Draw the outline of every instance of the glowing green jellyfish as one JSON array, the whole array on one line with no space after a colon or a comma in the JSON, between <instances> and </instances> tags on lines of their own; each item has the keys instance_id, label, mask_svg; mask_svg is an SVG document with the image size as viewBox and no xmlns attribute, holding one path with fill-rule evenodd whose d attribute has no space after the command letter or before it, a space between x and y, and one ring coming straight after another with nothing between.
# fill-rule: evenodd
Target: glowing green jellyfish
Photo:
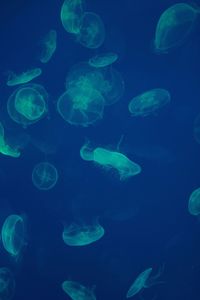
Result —
<instances>
[{"instance_id":1,"label":"glowing green jellyfish","mask_svg":"<svg viewBox=\"0 0 200 300\"><path fill-rule=\"evenodd\" d=\"M126 295L126 298L128 298L132 297L140 292L145 288L148 288L154 285L156 285L164 282L162 281L158 281L158 279L161 275L163 273L164 265L159 269L159 270L157 274L153 276L150 277L151 271L152 273L152 268L149 268L139 274L133 283L130 287Z\"/></svg>"},{"instance_id":2,"label":"glowing green jellyfish","mask_svg":"<svg viewBox=\"0 0 200 300\"><path fill-rule=\"evenodd\" d=\"M19 147L13 147L7 144L6 140L5 142L4 132L4 128L2 124L1 123L0 121L0 153L5 155L17 158L19 157L21 153L20 152L18 148Z\"/></svg>"},{"instance_id":3,"label":"glowing green jellyfish","mask_svg":"<svg viewBox=\"0 0 200 300\"><path fill-rule=\"evenodd\" d=\"M25 245L27 244L25 240L26 236L25 220L23 216L17 215L9 215L4 222L2 227L1 234L2 242L5 249L9 254L17 260L20 256Z\"/></svg>"},{"instance_id":4,"label":"glowing green jellyfish","mask_svg":"<svg viewBox=\"0 0 200 300\"><path fill-rule=\"evenodd\" d=\"M50 30L46 36L45 36L43 41L42 44L42 51L41 55L40 60L42 63L47 63L52 57L56 49L57 43L57 32L54 30Z\"/></svg>"},{"instance_id":5,"label":"glowing green jellyfish","mask_svg":"<svg viewBox=\"0 0 200 300\"><path fill-rule=\"evenodd\" d=\"M62 237L64 242L69 246L83 246L88 245L95 242L103 237L104 233L104 229L99 223L96 219L92 224L81 224L73 223L69 226L65 226L63 232Z\"/></svg>"},{"instance_id":6,"label":"glowing green jellyfish","mask_svg":"<svg viewBox=\"0 0 200 300\"><path fill-rule=\"evenodd\" d=\"M20 74L16 74L13 72L8 72L8 76L7 85L9 86L13 86L27 83L31 81L42 74L42 72L41 68L34 68Z\"/></svg>"},{"instance_id":7,"label":"glowing green jellyfish","mask_svg":"<svg viewBox=\"0 0 200 300\"><path fill-rule=\"evenodd\" d=\"M34 167L32 174L32 179L34 186L41 190L48 190L54 187L57 182L58 178L58 174L57 170L54 165L51 164L47 162L41 162Z\"/></svg>"},{"instance_id":8,"label":"glowing green jellyfish","mask_svg":"<svg viewBox=\"0 0 200 300\"><path fill-rule=\"evenodd\" d=\"M88 161L92 161L94 160L93 149L88 145L90 144L88 140L81 148L80 151L80 157L84 160Z\"/></svg>"},{"instance_id":9,"label":"glowing green jellyfish","mask_svg":"<svg viewBox=\"0 0 200 300\"><path fill-rule=\"evenodd\" d=\"M96 14L92 12L85 12L82 16L80 20L80 29L78 34L77 35L77 41L82 45L85 47L93 49L99 48L103 43L105 39L105 30L104 25L100 17Z\"/></svg>"},{"instance_id":10,"label":"glowing green jellyfish","mask_svg":"<svg viewBox=\"0 0 200 300\"><path fill-rule=\"evenodd\" d=\"M171 99L170 94L167 90L159 88L158 88L147 91L133 98L130 102L128 106L128 108L132 116L147 116L153 113L170 102Z\"/></svg>"},{"instance_id":11,"label":"glowing green jellyfish","mask_svg":"<svg viewBox=\"0 0 200 300\"><path fill-rule=\"evenodd\" d=\"M0 270L0 299L3 300L9 300L13 298L15 290L15 280L13 274L9 269L5 267L1 267Z\"/></svg>"},{"instance_id":12,"label":"glowing green jellyfish","mask_svg":"<svg viewBox=\"0 0 200 300\"><path fill-rule=\"evenodd\" d=\"M118 59L118 55L116 53L108 52L109 53L105 53L94 56L93 57L89 59L89 65L93 67L100 68L105 67L112 64Z\"/></svg>"},{"instance_id":13,"label":"glowing green jellyfish","mask_svg":"<svg viewBox=\"0 0 200 300\"><path fill-rule=\"evenodd\" d=\"M94 293L94 289L93 288L91 289L84 286L77 282L68 280L62 283L62 288L66 294L68 294L69 298L70 296L72 300L96 300L96 297Z\"/></svg>"},{"instance_id":14,"label":"glowing green jellyfish","mask_svg":"<svg viewBox=\"0 0 200 300\"><path fill-rule=\"evenodd\" d=\"M200 114L198 114L198 115L195 119L194 121L193 132L194 137L197 143L200 144Z\"/></svg>"},{"instance_id":15,"label":"glowing green jellyfish","mask_svg":"<svg viewBox=\"0 0 200 300\"><path fill-rule=\"evenodd\" d=\"M189 198L188 209L190 213L191 214L196 216L200 214L200 187L196 189L191 193L191 194Z\"/></svg>"},{"instance_id":16,"label":"glowing green jellyfish","mask_svg":"<svg viewBox=\"0 0 200 300\"><path fill-rule=\"evenodd\" d=\"M80 32L81 20L81 18L83 14L83 0L65 0L61 8L61 12L60 16L62 24L64 28L68 33L77 34Z\"/></svg>"},{"instance_id":17,"label":"glowing green jellyfish","mask_svg":"<svg viewBox=\"0 0 200 300\"><path fill-rule=\"evenodd\" d=\"M181 45L186 39L191 32L193 28L199 14L200 13L200 9L187 3L176 3L163 12L158 21L156 29L155 36L154 44L155 52L160 53L166 53L175 48Z\"/></svg>"},{"instance_id":18,"label":"glowing green jellyfish","mask_svg":"<svg viewBox=\"0 0 200 300\"><path fill-rule=\"evenodd\" d=\"M25 127L36 122L45 117L48 111L47 101L48 99L48 95L44 87L38 84L30 84L21 86L12 93L8 100L7 105L7 109L8 113L12 120L19 124L23 125Z\"/></svg>"}]
</instances>

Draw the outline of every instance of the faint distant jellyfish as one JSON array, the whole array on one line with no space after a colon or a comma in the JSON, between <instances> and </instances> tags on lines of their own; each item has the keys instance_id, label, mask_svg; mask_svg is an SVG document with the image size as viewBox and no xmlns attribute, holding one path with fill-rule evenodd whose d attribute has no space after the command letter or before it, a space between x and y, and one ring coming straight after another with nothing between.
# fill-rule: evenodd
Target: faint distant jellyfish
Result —
<instances>
[{"instance_id":1,"label":"faint distant jellyfish","mask_svg":"<svg viewBox=\"0 0 200 300\"><path fill-rule=\"evenodd\" d=\"M200 113L195 119L193 129L193 134L196 141L196 142L200 144Z\"/></svg>"},{"instance_id":2,"label":"faint distant jellyfish","mask_svg":"<svg viewBox=\"0 0 200 300\"><path fill-rule=\"evenodd\" d=\"M99 221L95 221L94 223L87 225L89 224L81 224L81 225L74 223L68 226L65 226L63 232L62 237L64 242L69 246L83 246L88 245L95 242L104 236L104 228L97 222Z\"/></svg>"},{"instance_id":3,"label":"faint distant jellyfish","mask_svg":"<svg viewBox=\"0 0 200 300\"><path fill-rule=\"evenodd\" d=\"M77 35L77 41L82 45L88 48L89 48L93 49L98 48L103 44L105 37L105 30L104 25L100 17L96 14L92 12L87 12L85 13L84 13L80 20L80 30L78 34Z\"/></svg>"},{"instance_id":4,"label":"faint distant jellyfish","mask_svg":"<svg viewBox=\"0 0 200 300\"><path fill-rule=\"evenodd\" d=\"M194 215L196 216L200 214L200 187L196 189L191 193L191 194L189 198L188 209L190 214Z\"/></svg>"},{"instance_id":5,"label":"faint distant jellyfish","mask_svg":"<svg viewBox=\"0 0 200 300\"><path fill-rule=\"evenodd\" d=\"M187 3L176 3L164 11L160 17L156 27L155 38L154 42L155 52L162 53L166 53L171 50L181 45L186 39L191 32L197 19L199 12L200 14L200 9Z\"/></svg>"},{"instance_id":6,"label":"faint distant jellyfish","mask_svg":"<svg viewBox=\"0 0 200 300\"><path fill-rule=\"evenodd\" d=\"M54 30L50 30L46 36L45 37L42 43L43 48L42 51L41 55L40 60L42 63L47 63L52 57L56 49L57 43L57 32Z\"/></svg>"},{"instance_id":7,"label":"faint distant jellyfish","mask_svg":"<svg viewBox=\"0 0 200 300\"><path fill-rule=\"evenodd\" d=\"M20 256L24 247L26 244L25 237L26 239L26 234L25 221L23 217L19 215L9 215L4 222L2 227L1 234L2 242L4 247L7 252L17 260Z\"/></svg>"},{"instance_id":8,"label":"faint distant jellyfish","mask_svg":"<svg viewBox=\"0 0 200 300\"><path fill-rule=\"evenodd\" d=\"M94 293L94 289L93 288L91 289L84 286L77 282L68 280L62 283L62 288L65 293L73 300L96 300L96 297Z\"/></svg>"},{"instance_id":9,"label":"faint distant jellyfish","mask_svg":"<svg viewBox=\"0 0 200 300\"><path fill-rule=\"evenodd\" d=\"M57 170L54 165L51 164L47 162L41 162L34 167L32 174L32 179L34 186L41 190L48 190L54 187L57 182L58 178L58 174Z\"/></svg>"},{"instance_id":10,"label":"faint distant jellyfish","mask_svg":"<svg viewBox=\"0 0 200 300\"><path fill-rule=\"evenodd\" d=\"M112 64L118 59L118 55L116 53L108 52L109 53L105 53L94 56L93 57L89 59L89 65L91 65L93 67L100 68L105 67Z\"/></svg>"},{"instance_id":11,"label":"faint distant jellyfish","mask_svg":"<svg viewBox=\"0 0 200 300\"><path fill-rule=\"evenodd\" d=\"M128 108L132 116L147 116L153 113L162 107L166 105L171 101L171 97L169 92L167 90L159 88L158 88L147 91L133 98L130 102L128 106Z\"/></svg>"},{"instance_id":12,"label":"faint distant jellyfish","mask_svg":"<svg viewBox=\"0 0 200 300\"><path fill-rule=\"evenodd\" d=\"M20 152L18 148L19 147L13 147L7 144L6 140L5 142L4 132L4 128L2 124L1 123L0 121L0 153L8 156L15 157L19 157L21 153Z\"/></svg>"},{"instance_id":13,"label":"faint distant jellyfish","mask_svg":"<svg viewBox=\"0 0 200 300\"><path fill-rule=\"evenodd\" d=\"M41 68L34 68L20 74L16 74L13 72L8 72L8 76L7 85L9 86L13 86L27 83L31 81L42 74L42 72Z\"/></svg>"},{"instance_id":14,"label":"faint distant jellyfish","mask_svg":"<svg viewBox=\"0 0 200 300\"><path fill-rule=\"evenodd\" d=\"M77 34L80 32L81 18L83 14L83 0L65 0L61 8L61 12L60 16L62 24L64 28L68 33Z\"/></svg>"},{"instance_id":15,"label":"faint distant jellyfish","mask_svg":"<svg viewBox=\"0 0 200 300\"><path fill-rule=\"evenodd\" d=\"M9 269L5 267L1 267L3 268L0 268L0 299L3 300L9 300L13 298L15 290L15 280L13 275Z\"/></svg>"},{"instance_id":16,"label":"faint distant jellyfish","mask_svg":"<svg viewBox=\"0 0 200 300\"><path fill-rule=\"evenodd\" d=\"M48 111L47 101L48 99L48 95L44 87L38 84L29 84L21 86L12 93L8 100L7 105L7 110L9 115L13 121L20 124L25 127L36 122L45 117Z\"/></svg>"}]
</instances>

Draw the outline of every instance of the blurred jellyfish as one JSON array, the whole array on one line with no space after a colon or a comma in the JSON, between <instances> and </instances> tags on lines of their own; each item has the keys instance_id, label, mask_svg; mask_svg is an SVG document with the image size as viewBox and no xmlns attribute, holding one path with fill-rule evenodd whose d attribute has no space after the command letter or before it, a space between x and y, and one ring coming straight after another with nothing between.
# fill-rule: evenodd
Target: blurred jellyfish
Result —
<instances>
[{"instance_id":1,"label":"blurred jellyfish","mask_svg":"<svg viewBox=\"0 0 200 300\"><path fill-rule=\"evenodd\" d=\"M48 190L52 188L56 185L58 178L58 174L57 170L54 165L51 164L47 162L41 162L34 167L32 174L32 181L35 187L36 187L41 190Z\"/></svg>"},{"instance_id":2,"label":"blurred jellyfish","mask_svg":"<svg viewBox=\"0 0 200 300\"><path fill-rule=\"evenodd\" d=\"M60 16L62 24L65 30L69 33L76 34L80 33L81 19L82 16L84 12L83 9L83 0L65 0L61 8L61 12Z\"/></svg>"},{"instance_id":3,"label":"blurred jellyfish","mask_svg":"<svg viewBox=\"0 0 200 300\"><path fill-rule=\"evenodd\" d=\"M196 216L200 214L200 187L196 189L191 193L191 194L189 198L188 209L190 214L194 215Z\"/></svg>"},{"instance_id":4,"label":"blurred jellyfish","mask_svg":"<svg viewBox=\"0 0 200 300\"><path fill-rule=\"evenodd\" d=\"M128 108L132 116L147 116L153 113L170 102L171 99L170 94L167 90L159 88L158 88L147 91L133 98L130 102L128 106Z\"/></svg>"},{"instance_id":5,"label":"blurred jellyfish","mask_svg":"<svg viewBox=\"0 0 200 300\"><path fill-rule=\"evenodd\" d=\"M13 298L15 290L15 281L14 277L12 273L8 268L4 267L0 268L0 299L3 300L9 300Z\"/></svg>"},{"instance_id":6,"label":"blurred jellyfish","mask_svg":"<svg viewBox=\"0 0 200 300\"><path fill-rule=\"evenodd\" d=\"M42 74L42 72L41 68L34 68L22 73L17 75L14 73L10 71L9 73L8 71L8 76L7 85L9 86L13 86L27 83L31 81Z\"/></svg>"},{"instance_id":7,"label":"blurred jellyfish","mask_svg":"<svg viewBox=\"0 0 200 300\"><path fill-rule=\"evenodd\" d=\"M6 140L5 142L4 132L4 128L2 124L1 123L0 121L0 153L5 155L13 157L18 158L21 154L19 150L19 147L13 147L7 144Z\"/></svg>"},{"instance_id":8,"label":"blurred jellyfish","mask_svg":"<svg viewBox=\"0 0 200 300\"><path fill-rule=\"evenodd\" d=\"M160 17L156 28L154 44L155 52L163 54L168 52L173 49L181 45L186 39L191 32L198 17L200 12L199 8L187 3L176 3L164 11Z\"/></svg>"},{"instance_id":9,"label":"blurred jellyfish","mask_svg":"<svg viewBox=\"0 0 200 300\"><path fill-rule=\"evenodd\" d=\"M118 59L118 55L116 53L108 52L109 53L105 53L94 56L90 58L88 64L89 62L89 65L96 68L100 68L105 67L112 64Z\"/></svg>"},{"instance_id":10,"label":"blurred jellyfish","mask_svg":"<svg viewBox=\"0 0 200 300\"><path fill-rule=\"evenodd\" d=\"M46 36L45 36L43 41L42 44L42 52L40 57L40 61L43 63L47 63L51 59L53 55L56 50L57 42L57 32L54 30L50 30Z\"/></svg>"},{"instance_id":11,"label":"blurred jellyfish","mask_svg":"<svg viewBox=\"0 0 200 300\"><path fill-rule=\"evenodd\" d=\"M38 84L27 84L29 85L24 85L15 90L11 95L8 100L7 105L7 110L9 115L12 120L21 125L25 127L36 122L45 117L48 111L47 101L48 99L48 95L44 87Z\"/></svg>"},{"instance_id":12,"label":"blurred jellyfish","mask_svg":"<svg viewBox=\"0 0 200 300\"><path fill-rule=\"evenodd\" d=\"M94 288L91 289L84 286L77 282L73 281L71 281L67 280L62 283L62 288L67 295L73 300L96 300L96 297L94 293Z\"/></svg>"}]
</instances>

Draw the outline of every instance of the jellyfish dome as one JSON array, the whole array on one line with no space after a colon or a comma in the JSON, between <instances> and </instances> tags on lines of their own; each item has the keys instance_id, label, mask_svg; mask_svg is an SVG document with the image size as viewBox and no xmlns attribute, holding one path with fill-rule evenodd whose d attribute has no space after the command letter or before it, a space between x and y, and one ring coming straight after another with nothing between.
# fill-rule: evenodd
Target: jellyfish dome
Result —
<instances>
[{"instance_id":1,"label":"jellyfish dome","mask_svg":"<svg viewBox=\"0 0 200 300\"><path fill-rule=\"evenodd\" d=\"M84 286L79 283L74 281L67 280L62 283L62 288L67 295L73 300L96 300L96 297L93 290L94 289L90 289Z\"/></svg>"},{"instance_id":2,"label":"jellyfish dome","mask_svg":"<svg viewBox=\"0 0 200 300\"><path fill-rule=\"evenodd\" d=\"M32 174L32 181L35 187L36 187L40 190L48 190L52 188L56 185L58 178L58 173L56 167L50 163L46 162L41 162L34 167Z\"/></svg>"},{"instance_id":3,"label":"jellyfish dome","mask_svg":"<svg viewBox=\"0 0 200 300\"><path fill-rule=\"evenodd\" d=\"M199 215L200 213L200 187L196 189L191 193L191 194L189 198L188 209L190 213L191 214L195 216Z\"/></svg>"},{"instance_id":4,"label":"jellyfish dome","mask_svg":"<svg viewBox=\"0 0 200 300\"><path fill-rule=\"evenodd\" d=\"M83 0L65 0L62 5L61 10L60 16L62 24L65 30L69 33L76 34L80 33L81 21L81 17L82 17L84 12L83 9Z\"/></svg>"}]
</instances>

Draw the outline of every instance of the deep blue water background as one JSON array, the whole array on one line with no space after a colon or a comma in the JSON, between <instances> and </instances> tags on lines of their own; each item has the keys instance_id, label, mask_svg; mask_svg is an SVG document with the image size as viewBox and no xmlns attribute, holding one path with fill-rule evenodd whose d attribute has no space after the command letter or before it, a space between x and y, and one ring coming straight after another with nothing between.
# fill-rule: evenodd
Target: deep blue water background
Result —
<instances>
[{"instance_id":1,"label":"deep blue water background","mask_svg":"<svg viewBox=\"0 0 200 300\"><path fill-rule=\"evenodd\" d=\"M22 1L18 0L8 1L2 0L0 4L0 117L7 135L14 138L30 137L35 141L45 142L50 153L45 155L40 149L29 143L19 159L4 156L0 156L0 227L8 214L25 214L27 222L28 244L20 262L15 264L0 246L0 266L7 266L13 271L16 279L15 300L52 299L61 300L70 298L61 290L61 284L64 280L71 279L90 287L96 285L95 292L97 299L125 299L128 288L139 273L150 266L156 271L164 262L165 268L162 277L165 283L145 290L143 296L145 300L150 300L157 294L157 299L172 300L200 300L200 224L198 219L188 213L187 205L191 192L200 185L200 146L193 138L193 122L200 110L200 26L183 46L166 55L155 55L151 49L156 23L161 13L175 1L87 0L86 9L100 15L106 27L106 41L99 50L87 49L77 43L73 39L62 27L59 16L62 1ZM105 51L116 51L119 55L119 60L114 67L122 74L125 82L125 93L121 100L112 106L106 107L103 120L87 128L74 127L64 122L56 111L56 101L64 89L64 81L69 70L75 63L87 60L95 53L100 53ZM12 70L18 72L41 65L38 59L39 53L39 42L50 29L57 30L58 40L56 53L47 65L42 65L43 73L35 82L44 85L49 94L49 117L31 126L26 131L9 119L6 110L7 99L14 89L6 86L5 71ZM140 164L143 169L141 174L125 182L120 182L115 174L106 172L80 158L79 151L86 137L96 145L116 147L122 135L125 135L120 148L127 156ZM85 247L69 247L64 244L62 238L63 222L69 223L78 218L88 220L100 215L100 222L105 229L105 236L97 242ZM132 97L144 91L157 87L167 88L172 96L172 103L156 115L144 118L131 118L127 106ZM34 165L46 159L56 165L59 173L58 184L50 191L39 191L32 184L31 175Z\"/></svg>"}]
</instances>

